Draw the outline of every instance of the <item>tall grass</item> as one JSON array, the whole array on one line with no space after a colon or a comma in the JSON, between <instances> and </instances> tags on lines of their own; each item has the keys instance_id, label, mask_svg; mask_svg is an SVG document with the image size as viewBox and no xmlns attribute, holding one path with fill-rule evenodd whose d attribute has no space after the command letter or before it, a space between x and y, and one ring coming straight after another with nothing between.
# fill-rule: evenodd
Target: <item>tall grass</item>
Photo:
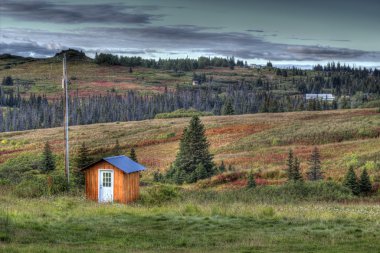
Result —
<instances>
[{"instance_id":1,"label":"tall grass","mask_svg":"<svg viewBox=\"0 0 380 253\"><path fill-rule=\"evenodd\" d=\"M85 200L81 197L65 196L36 198L32 199L17 198L9 190L0 197L0 210L7 209L11 221L5 223L10 225L5 237L7 241L0 242L0 251L7 252L145 252L355 252L379 252L380 246L376 241L380 237L378 220L380 209L378 205L365 203L341 204L335 202L299 200L296 186L284 186L283 190L288 189L294 200L290 203L280 200L272 203L259 200L266 194L279 194L270 187L266 190L258 188L252 191L237 191L181 190L173 187L161 186L151 192L148 188L143 188L143 195L159 196L164 195L158 204L141 201L130 205L114 204L100 204ZM260 198L254 196L262 194Z\"/></svg>"}]
</instances>

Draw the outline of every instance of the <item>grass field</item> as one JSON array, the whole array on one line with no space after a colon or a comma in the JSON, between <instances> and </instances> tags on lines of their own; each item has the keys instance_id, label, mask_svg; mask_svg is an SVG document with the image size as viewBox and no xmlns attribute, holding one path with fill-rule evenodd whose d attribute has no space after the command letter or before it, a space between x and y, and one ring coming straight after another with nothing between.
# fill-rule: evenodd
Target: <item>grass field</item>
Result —
<instances>
[{"instance_id":1,"label":"grass field","mask_svg":"<svg viewBox=\"0 0 380 253\"><path fill-rule=\"evenodd\" d=\"M236 200L232 197L223 198L223 192L218 192L210 198L204 198L209 193L200 191L196 194L184 193L178 198L160 205L150 205L139 202L132 205L108 204L99 204L87 201L80 197L67 196L37 199L18 199L9 194L1 194L0 199L2 230L0 234L4 240L0 244L0 251L5 252L172 252L353 252L380 252L380 224L380 207L377 203L355 202L343 204L332 202L293 202L282 204ZM236 192L236 194L251 194L249 193Z\"/></svg>"},{"instance_id":2,"label":"grass field","mask_svg":"<svg viewBox=\"0 0 380 253\"><path fill-rule=\"evenodd\" d=\"M142 180L149 185L142 187L142 199L132 205L110 204L99 204L85 200L81 192L68 195L34 198L18 198L11 187L0 186L0 252L252 252L380 252L380 208L378 195L371 198L359 198L325 188L309 192L301 188L295 196L291 188L286 190L288 186L260 186L254 190L249 191L241 187L246 182L233 182L205 188L200 184L182 186L170 199L156 200L156 195L150 195L152 172L156 170L165 171L174 159L183 128L188 124L190 118L171 118L132 122L120 122L70 127L72 158L81 143L85 141L94 155L111 150L118 139L124 153L129 153L129 148L135 145L139 161L148 167ZM341 181L349 165L368 168L372 180L379 177L380 169L378 164L380 151L379 133L380 115L374 108L353 110L224 116L209 116L200 118L206 127L206 131L216 163L224 162L235 166L236 170L244 172L253 170L270 183L283 180L286 155L290 147L301 159L302 170L307 170L307 159L315 144L321 149L322 165L326 178ZM61 128L0 133L1 163L24 154L40 154L46 141L50 142L56 154L62 155L63 133Z\"/></svg>"}]
</instances>

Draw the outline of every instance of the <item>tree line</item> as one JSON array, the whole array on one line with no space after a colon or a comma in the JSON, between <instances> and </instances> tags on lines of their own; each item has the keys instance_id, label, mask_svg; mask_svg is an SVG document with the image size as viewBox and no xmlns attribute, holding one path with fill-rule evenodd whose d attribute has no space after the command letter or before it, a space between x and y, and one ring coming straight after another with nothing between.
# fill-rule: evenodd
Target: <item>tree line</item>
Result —
<instances>
[{"instance_id":1,"label":"tree line","mask_svg":"<svg viewBox=\"0 0 380 253\"><path fill-rule=\"evenodd\" d=\"M229 85L225 87L218 87L210 85L200 87L178 88L174 91L151 95L143 94L139 92L131 91L121 94L110 92L105 95L91 95L86 97L72 96L69 100L69 119L70 125L79 125L120 121L132 121L150 119L154 118L156 114L170 112L180 109L188 109L193 108L199 111L210 112L215 115L246 114L261 112L282 112L302 110L323 110L336 109L334 103L323 103L319 101L305 101L303 96L275 94L271 92L253 89L249 84L242 83L238 85ZM54 99L50 102L45 95L32 95L28 98L22 98L19 94L13 95L13 93L1 96L0 103L0 131L14 131L62 126L63 120L63 97Z\"/></svg>"},{"instance_id":2,"label":"tree line","mask_svg":"<svg viewBox=\"0 0 380 253\"><path fill-rule=\"evenodd\" d=\"M95 63L102 65L118 65L130 67L144 67L149 68L169 70L180 71L189 71L211 67L229 67L233 69L236 66L248 66L247 63L240 60L236 61L234 57L227 58L217 57L200 57L196 59L187 58L177 59L144 59L140 57L135 57L121 56L105 53L96 53L95 58Z\"/></svg>"}]
</instances>

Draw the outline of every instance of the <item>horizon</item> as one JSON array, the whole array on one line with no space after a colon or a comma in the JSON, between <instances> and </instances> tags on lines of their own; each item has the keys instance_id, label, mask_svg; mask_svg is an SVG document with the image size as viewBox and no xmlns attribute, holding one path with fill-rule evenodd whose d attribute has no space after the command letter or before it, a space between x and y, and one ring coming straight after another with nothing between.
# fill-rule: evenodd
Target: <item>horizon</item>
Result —
<instances>
[{"instance_id":1,"label":"horizon","mask_svg":"<svg viewBox=\"0 0 380 253\"><path fill-rule=\"evenodd\" d=\"M380 66L373 66L357 65L354 63L350 64L345 62L336 61L327 61L322 63L320 62L313 64L308 65L303 62L303 65L287 64L277 64L270 61L263 61L259 63L256 62L252 63L248 63L248 67L259 66L266 66L269 62L273 64L273 67L283 69L289 69L295 67L304 70L312 70L316 66L320 65L323 67L329 64L340 64L341 66L345 66L353 68L366 68L370 70L380 69ZM54 55L49 55L45 57L37 57L18 55L17 54L1 53L0 56L8 55L13 56L20 57L37 59L38 60L42 60L46 59L53 58L58 54L62 53L69 50L74 50L85 53L85 56L94 61L97 52L91 56L87 54L79 49L79 50L72 48L68 48L57 51ZM202 56L195 57L173 58L160 58L163 59L167 59L171 60L180 59L189 59L196 60L201 57L213 58L214 57L228 58L228 56L206 56L200 55ZM149 59L158 60L158 58L151 58L135 55L130 56L128 55L120 55L114 54L120 57L140 57L143 59ZM235 61L240 60L244 59L235 58Z\"/></svg>"},{"instance_id":2,"label":"horizon","mask_svg":"<svg viewBox=\"0 0 380 253\"><path fill-rule=\"evenodd\" d=\"M16 1L4 0L0 6L0 33L1 41L0 53L39 58L46 58L62 50L72 48L83 51L88 56L93 58L96 52L110 53L122 56L138 56L152 59L165 58L232 57L254 64L264 65L269 61L278 66L314 66L318 64L324 65L330 62L341 62L351 66L360 66L372 68L380 68L380 34L376 32L380 17L375 11L380 8L380 3L369 0L359 2L338 0L331 2L324 0L317 3L307 3L297 0L289 0L279 3L273 0L264 2L256 0L250 1L239 0L233 4L227 1L194 1L190 2L168 0L157 2L150 0L139 1L135 0L122 3L115 0L101 1L96 0L89 4L85 1L63 0L65 1L47 0Z\"/></svg>"}]
</instances>

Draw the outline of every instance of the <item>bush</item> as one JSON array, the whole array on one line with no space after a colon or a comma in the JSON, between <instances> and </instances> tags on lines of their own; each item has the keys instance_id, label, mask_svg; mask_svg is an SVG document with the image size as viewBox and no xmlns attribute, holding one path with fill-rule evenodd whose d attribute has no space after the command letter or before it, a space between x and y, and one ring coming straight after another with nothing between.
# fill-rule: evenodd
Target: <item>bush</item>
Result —
<instances>
[{"instance_id":1,"label":"bush","mask_svg":"<svg viewBox=\"0 0 380 253\"><path fill-rule=\"evenodd\" d=\"M43 176L36 176L29 178L25 179L17 185L14 192L18 197L27 198L34 198L43 196L48 194L48 185L47 178Z\"/></svg>"},{"instance_id":2,"label":"bush","mask_svg":"<svg viewBox=\"0 0 380 253\"><path fill-rule=\"evenodd\" d=\"M0 178L5 181L5 180L13 184L17 184L21 182L25 178L38 173L40 169L41 165L39 157L34 154L22 154L17 157L12 159L8 159L7 161L0 165Z\"/></svg>"},{"instance_id":3,"label":"bush","mask_svg":"<svg viewBox=\"0 0 380 253\"><path fill-rule=\"evenodd\" d=\"M243 172L229 172L220 174L210 179L202 180L197 183L198 187L201 188L205 188L215 186L222 184L229 183L236 181L240 179L245 179L247 176L247 172L245 171L241 171Z\"/></svg>"},{"instance_id":4,"label":"bush","mask_svg":"<svg viewBox=\"0 0 380 253\"><path fill-rule=\"evenodd\" d=\"M141 202L145 204L152 205L157 205L159 206L165 203L173 200L179 197L179 191L177 187L169 185L155 185L157 186L150 187L146 189L146 192L142 192L141 197Z\"/></svg>"}]
</instances>

